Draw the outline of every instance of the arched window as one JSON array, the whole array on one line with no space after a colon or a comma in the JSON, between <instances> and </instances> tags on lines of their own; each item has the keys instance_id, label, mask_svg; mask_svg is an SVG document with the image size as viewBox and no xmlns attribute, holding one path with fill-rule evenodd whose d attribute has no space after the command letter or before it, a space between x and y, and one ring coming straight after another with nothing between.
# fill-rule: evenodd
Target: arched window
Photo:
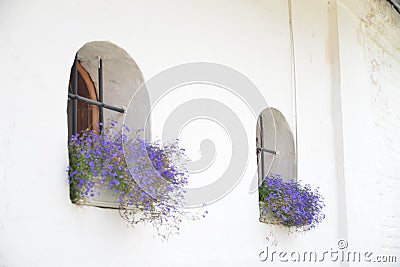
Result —
<instances>
[{"instance_id":1,"label":"arched window","mask_svg":"<svg viewBox=\"0 0 400 267\"><path fill-rule=\"evenodd\" d=\"M78 50L71 72L70 78L68 108L68 129L69 137L75 132L77 133L88 128L96 130L97 125L104 122L105 128L112 121L122 122L124 118L124 110L129 104L134 94L136 99L131 103L135 108L131 111L136 114L129 114L125 123L129 126L131 130L139 130L146 124L146 138L150 138L150 121L148 117L150 107L148 94L146 89L139 90L140 86L145 82L141 71L137 64L125 50L118 46L110 42L104 41L93 41L86 44ZM77 104L76 115L74 115L74 102ZM74 116L76 119L74 125Z\"/></svg>"},{"instance_id":2,"label":"arched window","mask_svg":"<svg viewBox=\"0 0 400 267\"><path fill-rule=\"evenodd\" d=\"M290 180L297 180L297 174L296 155L294 139L291 129L285 118L281 112L274 108L267 108L262 111L258 117L256 134L258 171L259 185L265 177L270 174L277 174L281 176L283 180L287 181Z\"/></svg>"},{"instance_id":3,"label":"arched window","mask_svg":"<svg viewBox=\"0 0 400 267\"><path fill-rule=\"evenodd\" d=\"M125 50L110 42L102 41L95 41L85 44L77 53L71 71L68 92L68 140L71 140L71 136L87 129L102 130L102 127L107 127L109 123L117 121L120 128L123 122L132 130L141 130L145 124L145 130L146 138L150 138L150 122L148 118L150 111L150 101L146 89L139 90L144 81L142 74L138 66ZM86 199L75 199L76 194L71 194L71 199L74 203L83 204L101 207L114 208L119 208L119 201L115 199L111 192L103 190L101 195ZM135 106L129 113L130 116L125 118L124 113L129 104ZM135 98L130 102L134 94Z\"/></svg>"}]
</instances>

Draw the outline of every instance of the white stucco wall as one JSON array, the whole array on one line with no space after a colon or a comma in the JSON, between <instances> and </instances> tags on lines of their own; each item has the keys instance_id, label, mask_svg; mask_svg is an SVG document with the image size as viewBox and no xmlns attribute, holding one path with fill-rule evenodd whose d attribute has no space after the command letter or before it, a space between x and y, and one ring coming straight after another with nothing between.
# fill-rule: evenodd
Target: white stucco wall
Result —
<instances>
[{"instance_id":1,"label":"white stucco wall","mask_svg":"<svg viewBox=\"0 0 400 267\"><path fill-rule=\"evenodd\" d=\"M116 211L76 206L69 201L66 167L68 163L67 146L67 86L75 52L86 43L95 40L108 40L120 46L135 60L146 79L174 65L197 61L218 63L231 67L244 74L256 84L271 106L278 108L287 119L290 126L295 128L288 9L288 2L279 0L263 1L155 1L58 1L1 1L0 6L0 77L2 94L0 142L0 266L263 266L271 263L259 262L258 255L264 248L269 227L258 222L258 196L248 192L256 167L256 156L251 153L248 169L238 186L226 197L207 207L209 214L204 220L184 224L180 235L165 243L153 238L151 227L128 228ZM281 230L274 230L279 243L278 248L288 250L328 250L336 245L338 239L349 239L350 245L359 246L366 244L370 249L387 248L383 253L398 254L398 202L393 202L398 191L398 168L395 161L399 155L392 151L389 164L382 156L392 148L390 144L378 154L384 170L395 170L382 176L381 194L376 195L375 186L367 182L375 176L353 168L363 164L358 155L375 155L353 130L359 121L350 103L354 101L367 110L369 96L363 91L369 71L363 54L354 54L364 46L356 43L358 21L348 12L344 3L339 5L338 18L335 1L295 0L293 4L293 16L297 89L298 179L319 186L326 203L326 219L316 230L294 238ZM152 116L152 135L161 137L162 123L171 106L189 98L201 97L206 94L227 104L238 114L247 132L249 147L255 147L255 119L239 101L223 92L214 92L209 88L176 99L156 110ZM208 135L208 130L183 137L189 154L196 158L198 140ZM369 136L377 141L398 140L397 136L386 136L376 124ZM229 151L219 151L213 171L218 174L224 167L222 158L229 156ZM375 205L374 213L386 216L384 220L373 219L365 207L359 212L363 204ZM378 210L379 202L392 208ZM394 87L387 93L394 97L397 93ZM396 128L386 128L389 134L395 133ZM398 116L398 110L393 110L390 116ZM359 126L359 133L365 133L363 126ZM374 171L379 172L381 167L375 165ZM376 226L383 235L375 234ZM356 149L349 145L357 141ZM332 265L347 266L346 262ZM310 266L306 263L296 266Z\"/></svg>"},{"instance_id":2,"label":"white stucco wall","mask_svg":"<svg viewBox=\"0 0 400 267\"><path fill-rule=\"evenodd\" d=\"M343 112L346 191L347 204L349 243L352 247L365 248L374 248L375 254L388 255L399 255L399 239L400 211L399 207L400 183L399 151L400 139L399 79L400 63L399 47L400 41L400 15L385 1L377 1L341 1L338 10L339 18L340 48L342 86L342 100Z\"/></svg>"}]
</instances>

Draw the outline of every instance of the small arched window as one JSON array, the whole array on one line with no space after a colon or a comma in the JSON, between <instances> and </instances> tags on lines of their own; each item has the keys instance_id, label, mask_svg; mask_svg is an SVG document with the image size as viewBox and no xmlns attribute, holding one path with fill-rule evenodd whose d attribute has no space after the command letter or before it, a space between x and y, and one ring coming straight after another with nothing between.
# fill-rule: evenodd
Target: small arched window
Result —
<instances>
[{"instance_id":1,"label":"small arched window","mask_svg":"<svg viewBox=\"0 0 400 267\"><path fill-rule=\"evenodd\" d=\"M289 125L282 113L278 110L274 108L267 108L262 111L258 117L256 134L258 171L259 185L268 174L280 175L284 181L297 180L297 170L295 144L293 135Z\"/></svg>"},{"instance_id":2,"label":"small arched window","mask_svg":"<svg viewBox=\"0 0 400 267\"><path fill-rule=\"evenodd\" d=\"M281 112L274 108L267 108L262 111L258 117L256 133L257 154L258 176L259 184L260 186L267 176L280 176L283 181L297 180L297 170L295 144L292 132L285 118ZM265 223L274 223L274 218L269 216L265 211L261 195L259 195L260 202L259 203L260 214L259 221Z\"/></svg>"},{"instance_id":3,"label":"small arched window","mask_svg":"<svg viewBox=\"0 0 400 267\"><path fill-rule=\"evenodd\" d=\"M135 107L126 118L125 124L127 124L131 130L137 130L142 129L143 125L146 125L146 137L150 139L150 121L148 117L150 107L148 94L145 88L139 90L140 86L145 82L141 71L136 63L124 49L110 42L104 41L94 41L86 44L78 51L73 65L71 71L68 95L68 129L69 137L75 133L80 133L82 130L89 129L97 130L98 124L104 124L105 128L110 122L117 121L122 123L124 119L124 110L129 104L134 94L136 98L130 103Z\"/></svg>"},{"instance_id":4,"label":"small arched window","mask_svg":"<svg viewBox=\"0 0 400 267\"><path fill-rule=\"evenodd\" d=\"M97 131L113 122L118 122L118 128L124 123L132 130L140 130L145 125L146 138L150 138L150 122L148 118L150 111L150 102L147 91L144 87L140 90L141 86L145 81L138 66L125 50L112 43L104 41L95 41L85 44L77 53L71 71L68 89L68 136L70 141L72 136L88 129ZM119 208L119 202L111 193L104 189L101 194L87 199L80 199L75 197L74 190L71 190L71 199L74 203L111 208ZM124 116L125 109L130 105L135 106L130 111L129 117ZM120 130L115 127L114 130Z\"/></svg>"}]
</instances>

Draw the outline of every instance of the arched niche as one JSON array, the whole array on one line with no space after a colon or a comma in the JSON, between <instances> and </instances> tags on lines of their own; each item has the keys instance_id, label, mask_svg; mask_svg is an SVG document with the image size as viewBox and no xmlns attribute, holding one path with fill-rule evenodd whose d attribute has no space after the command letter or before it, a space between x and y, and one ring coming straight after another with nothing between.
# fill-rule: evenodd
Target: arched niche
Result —
<instances>
[{"instance_id":1,"label":"arched niche","mask_svg":"<svg viewBox=\"0 0 400 267\"><path fill-rule=\"evenodd\" d=\"M135 112L126 118L129 120L124 123L132 130L141 130L146 124L146 138L150 138L150 121L148 117L150 110L150 104L147 90L138 90L140 86L145 82L141 71L139 67L129 54L122 48L108 41L94 41L85 44L77 53L77 58L83 68L86 70L94 84L98 96L98 73L99 59L102 58L103 76L103 102L112 106L124 108L126 110L131 99L135 95L132 105L135 106L128 111ZM121 124L125 115L111 110L104 109L104 120L105 126L112 121L117 121Z\"/></svg>"},{"instance_id":2,"label":"arched niche","mask_svg":"<svg viewBox=\"0 0 400 267\"><path fill-rule=\"evenodd\" d=\"M289 125L283 114L277 109L271 107L263 110L259 115L257 123L256 138L257 148L263 148L264 152L262 149L257 149L258 172L259 184L261 183L264 177L270 174L277 174L281 176L284 181L297 180L297 170L295 144L293 135ZM271 151L271 152L266 152L265 150ZM274 150L276 154L272 153Z\"/></svg>"}]
</instances>

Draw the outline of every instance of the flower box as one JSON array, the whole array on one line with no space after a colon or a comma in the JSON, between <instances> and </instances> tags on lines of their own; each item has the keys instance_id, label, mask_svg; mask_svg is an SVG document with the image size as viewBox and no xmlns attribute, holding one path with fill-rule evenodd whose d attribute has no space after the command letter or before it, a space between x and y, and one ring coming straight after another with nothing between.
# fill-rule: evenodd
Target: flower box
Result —
<instances>
[{"instance_id":1,"label":"flower box","mask_svg":"<svg viewBox=\"0 0 400 267\"><path fill-rule=\"evenodd\" d=\"M165 226L174 233L179 230L178 226L187 213L189 218L193 218L189 213L179 210L184 201L184 188L187 184L187 171L175 163L186 160L183 150L177 145L177 140L168 144L152 143L140 138L140 134L136 132L129 135L106 129L101 133L88 130L80 134L73 136L69 148L70 163L68 167L71 201L76 204L119 209L121 217L133 225L139 222L150 222L158 228ZM129 129L125 127L126 132L130 133ZM167 235L159 233L163 238Z\"/></svg>"},{"instance_id":2,"label":"flower box","mask_svg":"<svg viewBox=\"0 0 400 267\"><path fill-rule=\"evenodd\" d=\"M294 181L284 182L279 175L268 175L259 187L259 194L260 222L276 225L281 225L301 231L306 231L315 228L326 216L322 213L322 209L325 205L322 197L317 190L312 190L310 185L301 186L300 183Z\"/></svg>"}]
</instances>

